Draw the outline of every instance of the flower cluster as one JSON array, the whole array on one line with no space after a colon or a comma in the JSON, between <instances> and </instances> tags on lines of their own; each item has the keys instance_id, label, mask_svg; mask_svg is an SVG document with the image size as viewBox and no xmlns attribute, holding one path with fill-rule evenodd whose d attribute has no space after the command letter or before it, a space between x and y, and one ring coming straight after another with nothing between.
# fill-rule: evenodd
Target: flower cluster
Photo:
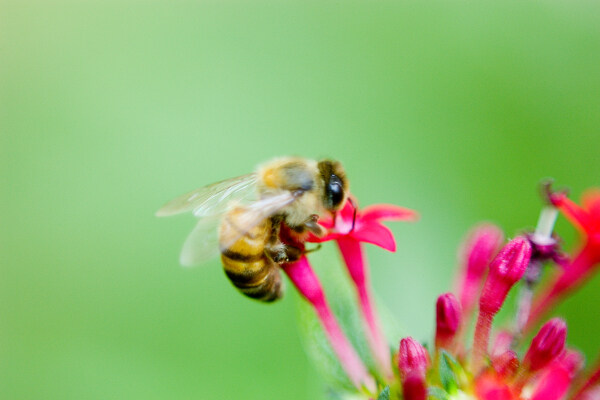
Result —
<instances>
[{"instance_id":1,"label":"flower cluster","mask_svg":"<svg viewBox=\"0 0 600 400\"><path fill-rule=\"evenodd\" d=\"M367 368L342 329L330 307L323 289L306 256L296 262L283 265L283 269L301 294L314 309L332 348L347 376L354 386L356 398L422 400L428 399L541 400L587 400L600 399L600 365L584 373L583 357L579 352L566 346L567 326L561 318L544 319L551 309L582 283L600 266L600 191L590 191L583 197L582 208L568 198L565 191L553 191L548 184L544 193L547 204L542 210L536 229L522 234L506 242L502 231L491 223L474 227L461 249L461 268L454 293L445 293L438 297L435 307L436 327L434 341L429 349L410 337L401 339L399 346L391 349L382 332L372 300L368 267L362 243L370 243L390 251L395 251L396 245L393 235L380 221L413 221L418 217L414 211L391 205L375 205L360 210L355 207L356 201L349 201L334 218L319 221L329 232L323 237L309 236L308 242L335 241L353 283L368 345L376 365L376 370ZM559 211L584 234L581 243L571 255L562 251L560 238L553 232ZM503 329L494 331L493 324L509 293L516 285L520 286L514 321ZM549 271L552 277L541 279L544 271ZM556 268L543 268L550 263Z\"/></svg>"}]
</instances>

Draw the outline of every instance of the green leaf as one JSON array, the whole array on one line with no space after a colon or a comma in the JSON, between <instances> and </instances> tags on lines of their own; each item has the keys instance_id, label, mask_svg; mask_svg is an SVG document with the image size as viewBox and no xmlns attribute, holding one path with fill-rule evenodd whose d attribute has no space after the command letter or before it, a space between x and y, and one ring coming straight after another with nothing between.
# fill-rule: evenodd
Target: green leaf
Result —
<instances>
[{"instance_id":1,"label":"green leaf","mask_svg":"<svg viewBox=\"0 0 600 400\"><path fill-rule=\"evenodd\" d=\"M434 400L448 400L448 393L441 388L439 387L430 387L428 390L428 398Z\"/></svg>"},{"instance_id":2,"label":"green leaf","mask_svg":"<svg viewBox=\"0 0 600 400\"><path fill-rule=\"evenodd\" d=\"M377 399L378 400L389 400L390 398L390 391L389 386L386 386L379 395Z\"/></svg>"},{"instance_id":3,"label":"green leaf","mask_svg":"<svg viewBox=\"0 0 600 400\"><path fill-rule=\"evenodd\" d=\"M439 363L439 369L440 379L443 386L446 391L451 394L456 392L458 388L458 380L455 372L459 366L458 362L450 355L444 351L442 351Z\"/></svg>"}]
</instances>

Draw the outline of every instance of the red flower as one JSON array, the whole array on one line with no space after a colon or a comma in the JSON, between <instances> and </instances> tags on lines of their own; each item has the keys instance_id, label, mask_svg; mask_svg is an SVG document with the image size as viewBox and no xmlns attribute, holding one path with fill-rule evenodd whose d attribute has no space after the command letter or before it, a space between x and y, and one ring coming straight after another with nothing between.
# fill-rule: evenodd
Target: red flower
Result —
<instances>
[{"instance_id":1,"label":"red flower","mask_svg":"<svg viewBox=\"0 0 600 400\"><path fill-rule=\"evenodd\" d=\"M554 206L560 209L564 214L587 238L585 246L593 248L595 255L600 258L600 189L591 189L582 196L582 201L583 207L581 207L568 198L565 193L554 193L550 195L550 199Z\"/></svg>"},{"instance_id":2,"label":"red flower","mask_svg":"<svg viewBox=\"0 0 600 400\"><path fill-rule=\"evenodd\" d=\"M584 243L581 252L586 252L593 263L596 264L600 262L600 189L593 189L586 192L582 197L582 203L583 207L581 207L568 198L564 193L551 193L550 199L555 207L562 211L565 216L584 236ZM577 272L584 272L582 271L573 271L571 275Z\"/></svg>"},{"instance_id":3,"label":"red flower","mask_svg":"<svg viewBox=\"0 0 600 400\"><path fill-rule=\"evenodd\" d=\"M354 283L357 293L369 344L379 368L387 378L394 378L389 357L389 349L381 329L371 300L368 268L364 252L361 243L365 242L373 244L392 252L396 250L396 242L389 228L381 224L381 221L414 221L417 217L416 212L398 206L387 204L381 204L369 206L362 210L357 209L355 200L349 199L334 218L322 218L319 223L327 229L328 233L323 237L309 236L307 241L314 242L336 241L347 268L349 274Z\"/></svg>"},{"instance_id":4,"label":"red flower","mask_svg":"<svg viewBox=\"0 0 600 400\"><path fill-rule=\"evenodd\" d=\"M460 303L452 293L446 293L438 297L436 304L436 328L435 343L437 349L444 348L451 350L454 338L459 329L461 322L462 312Z\"/></svg>"},{"instance_id":5,"label":"red flower","mask_svg":"<svg viewBox=\"0 0 600 400\"><path fill-rule=\"evenodd\" d=\"M318 223L328 229L328 234L323 237L318 237L311 235L308 240L310 242L324 242L332 240L338 240L342 238L351 239L357 242L364 242L373 244L392 252L396 251L396 244L392 233L387 227L381 224L381 221L413 221L418 218L417 213L412 210L389 204L380 204L369 206L361 210L357 209L353 204L357 204L355 200L351 201L347 201L344 207L338 213L335 218L335 222L332 218L322 218Z\"/></svg>"},{"instance_id":6,"label":"red flower","mask_svg":"<svg viewBox=\"0 0 600 400\"><path fill-rule=\"evenodd\" d=\"M595 270L600 263L600 188L586 192L582 198L583 207L581 207L568 198L564 192L549 193L549 199L584 236L582 246L570 262L543 294L539 297L534 306L527 326L528 330L553 306L567 294L584 282Z\"/></svg>"},{"instance_id":7,"label":"red flower","mask_svg":"<svg viewBox=\"0 0 600 400\"><path fill-rule=\"evenodd\" d=\"M475 329L473 351L473 371L478 372L482 368L486 356L493 319L502 306L512 286L518 282L526 271L531 255L531 246L525 237L517 237L505 245L496 256L489 266L489 272L479 300L479 313Z\"/></svg>"},{"instance_id":8,"label":"red flower","mask_svg":"<svg viewBox=\"0 0 600 400\"><path fill-rule=\"evenodd\" d=\"M475 389L478 398L484 400L509 400L518 399L518 395L514 394L506 383L501 379L492 373L484 373L477 379Z\"/></svg>"},{"instance_id":9,"label":"red flower","mask_svg":"<svg viewBox=\"0 0 600 400\"><path fill-rule=\"evenodd\" d=\"M561 318L554 318L543 325L539 332L533 339L531 345L526 354L524 359L524 363L530 371L536 371L543 368L560 355L564 351L567 332L567 325Z\"/></svg>"}]
</instances>

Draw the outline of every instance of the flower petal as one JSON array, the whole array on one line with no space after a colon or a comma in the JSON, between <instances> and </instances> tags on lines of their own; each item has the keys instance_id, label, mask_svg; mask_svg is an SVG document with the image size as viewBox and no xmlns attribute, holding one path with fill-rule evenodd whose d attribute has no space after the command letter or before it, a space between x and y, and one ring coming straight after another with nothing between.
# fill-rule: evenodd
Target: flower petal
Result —
<instances>
[{"instance_id":1,"label":"flower petal","mask_svg":"<svg viewBox=\"0 0 600 400\"><path fill-rule=\"evenodd\" d=\"M341 218L343 221L347 222L351 222L354 216L355 208L355 206L358 207L356 199L352 198L352 200L348 199L345 203L342 209L338 211L338 213L337 218Z\"/></svg>"},{"instance_id":2,"label":"flower petal","mask_svg":"<svg viewBox=\"0 0 600 400\"><path fill-rule=\"evenodd\" d=\"M518 397L513 395L508 386L497 377L490 374L484 374L479 377L476 383L475 390L479 399L486 400L512 400Z\"/></svg>"},{"instance_id":3,"label":"flower petal","mask_svg":"<svg viewBox=\"0 0 600 400\"><path fill-rule=\"evenodd\" d=\"M306 242L313 243L323 243L328 241L335 240L342 236L344 236L343 235L336 232L330 232L324 236L320 237L316 235L311 232L309 232L305 240Z\"/></svg>"},{"instance_id":4,"label":"flower petal","mask_svg":"<svg viewBox=\"0 0 600 400\"><path fill-rule=\"evenodd\" d=\"M390 204L376 204L364 208L361 212L361 218L367 220L382 220L399 221L403 220L410 221L414 221L418 219L418 215L415 211L405 208Z\"/></svg>"},{"instance_id":5,"label":"flower petal","mask_svg":"<svg viewBox=\"0 0 600 400\"><path fill-rule=\"evenodd\" d=\"M326 229L332 229L334 226L334 221L332 216L328 213L327 212L324 216L320 216L317 223Z\"/></svg>"},{"instance_id":6,"label":"flower petal","mask_svg":"<svg viewBox=\"0 0 600 400\"><path fill-rule=\"evenodd\" d=\"M356 240L373 244L392 252L396 252L396 245L394 237L390 230L388 228L377 222L373 221L368 222L364 221L350 235Z\"/></svg>"},{"instance_id":7,"label":"flower petal","mask_svg":"<svg viewBox=\"0 0 600 400\"><path fill-rule=\"evenodd\" d=\"M560 365L556 364L547 370L540 378L531 398L533 400L558 400L563 399L569 388L572 378L570 373Z\"/></svg>"},{"instance_id":8,"label":"flower petal","mask_svg":"<svg viewBox=\"0 0 600 400\"><path fill-rule=\"evenodd\" d=\"M590 221L590 228L594 230L600 230L600 189L592 189L585 192L582 197L582 205L588 212L592 221Z\"/></svg>"},{"instance_id":9,"label":"flower petal","mask_svg":"<svg viewBox=\"0 0 600 400\"><path fill-rule=\"evenodd\" d=\"M561 198L558 208L562 211L567 219L574 225L579 229L584 232L589 231L590 227L590 217L588 213L577 204L565 196L566 197Z\"/></svg>"}]
</instances>

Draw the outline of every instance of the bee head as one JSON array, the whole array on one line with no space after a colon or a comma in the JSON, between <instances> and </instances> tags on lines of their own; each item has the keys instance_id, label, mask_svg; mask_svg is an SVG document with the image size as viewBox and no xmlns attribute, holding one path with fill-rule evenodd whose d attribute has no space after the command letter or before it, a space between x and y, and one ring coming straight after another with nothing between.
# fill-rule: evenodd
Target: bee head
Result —
<instances>
[{"instance_id":1,"label":"bee head","mask_svg":"<svg viewBox=\"0 0 600 400\"><path fill-rule=\"evenodd\" d=\"M329 211L334 212L338 210L343 206L348 194L348 183L341 163L329 160L323 160L318 163L318 169L324 184L323 201L325 208Z\"/></svg>"}]
</instances>

